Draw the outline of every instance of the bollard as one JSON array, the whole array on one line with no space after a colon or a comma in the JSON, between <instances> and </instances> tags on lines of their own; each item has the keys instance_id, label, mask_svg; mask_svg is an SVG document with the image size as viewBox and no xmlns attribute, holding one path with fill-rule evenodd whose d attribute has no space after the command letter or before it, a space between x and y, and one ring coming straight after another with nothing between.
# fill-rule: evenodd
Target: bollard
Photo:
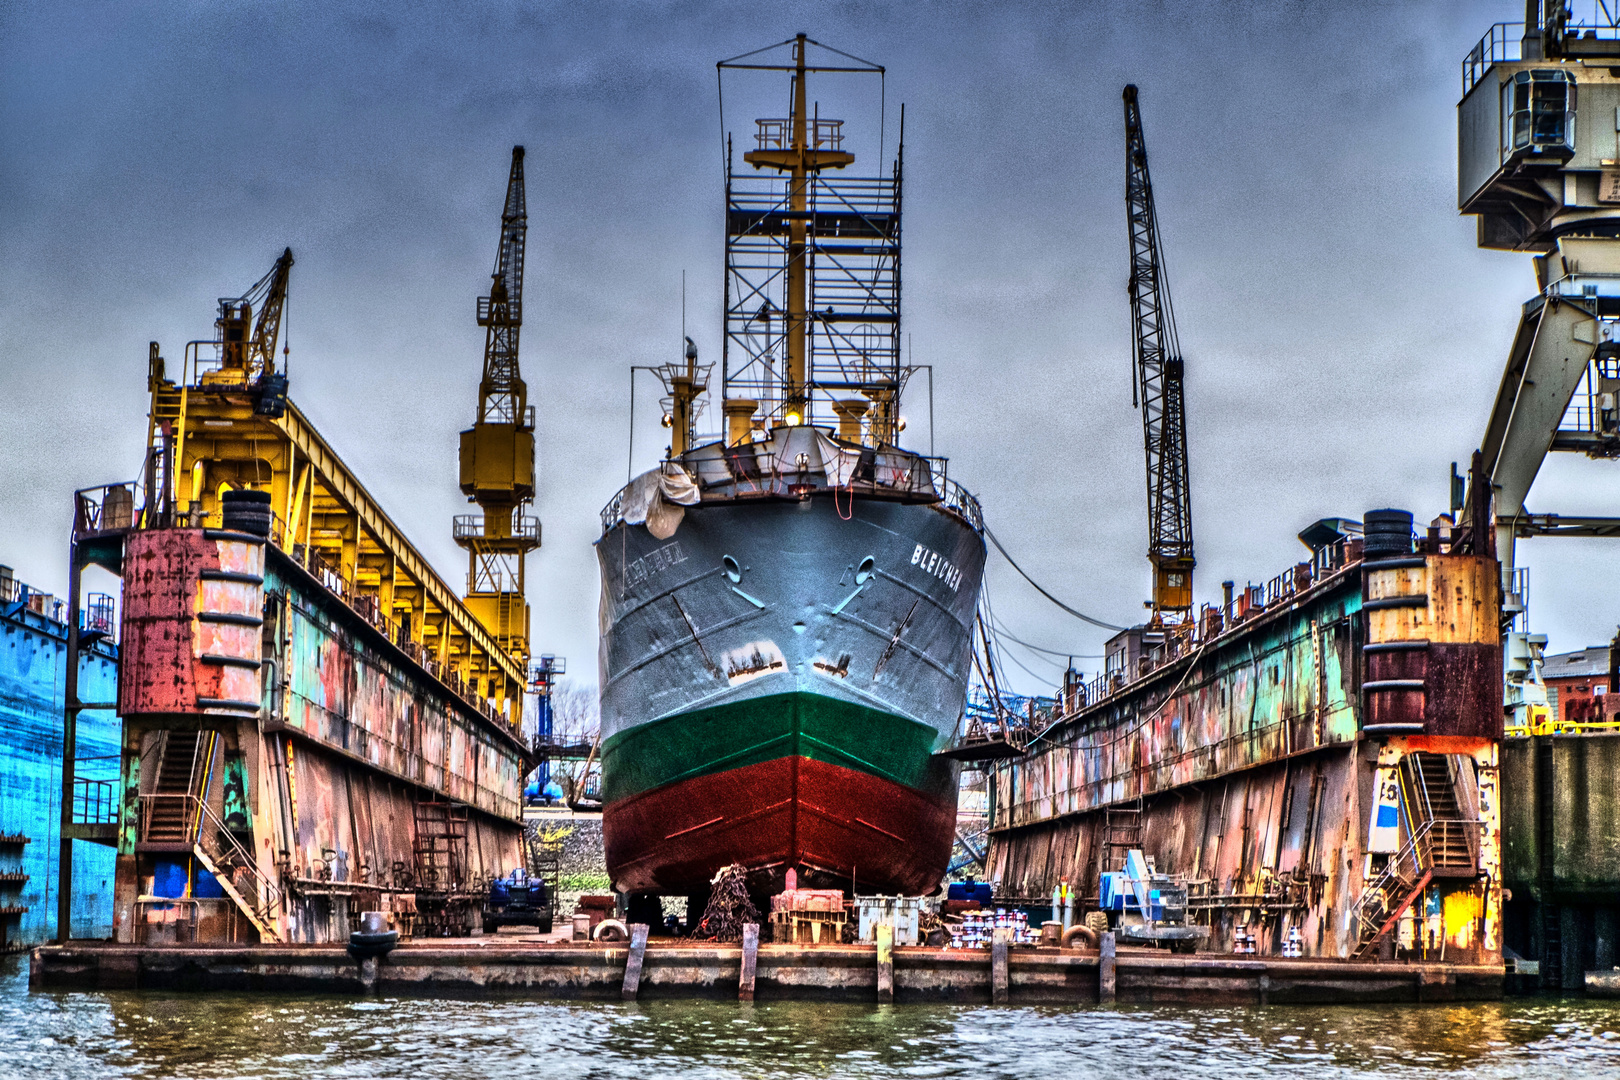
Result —
<instances>
[{"instance_id":1,"label":"bollard","mask_svg":"<svg viewBox=\"0 0 1620 1080\"><path fill-rule=\"evenodd\" d=\"M631 939L622 992L622 1000L633 1001L637 998L649 928L647 924L638 923L631 926Z\"/></svg>"},{"instance_id":2,"label":"bollard","mask_svg":"<svg viewBox=\"0 0 1620 1080\"><path fill-rule=\"evenodd\" d=\"M1099 977L1099 1002L1110 1003L1116 1001L1116 939L1113 931L1106 931L1101 934L1099 943L1100 955L1098 967Z\"/></svg>"},{"instance_id":3,"label":"bollard","mask_svg":"<svg viewBox=\"0 0 1620 1080\"><path fill-rule=\"evenodd\" d=\"M756 923L745 923L743 927L741 972L739 987L739 1001L754 1001L757 956L760 926Z\"/></svg>"},{"instance_id":4,"label":"bollard","mask_svg":"<svg viewBox=\"0 0 1620 1080\"><path fill-rule=\"evenodd\" d=\"M1009 984L1008 959L1011 931L1007 928L998 928L993 931L991 950L992 974L991 982L992 1004L1004 1005L1008 1002Z\"/></svg>"},{"instance_id":5,"label":"bollard","mask_svg":"<svg viewBox=\"0 0 1620 1080\"><path fill-rule=\"evenodd\" d=\"M893 927L887 923L880 923L874 928L876 941L877 965L877 995L879 1003L892 1003L894 999L893 972Z\"/></svg>"}]
</instances>

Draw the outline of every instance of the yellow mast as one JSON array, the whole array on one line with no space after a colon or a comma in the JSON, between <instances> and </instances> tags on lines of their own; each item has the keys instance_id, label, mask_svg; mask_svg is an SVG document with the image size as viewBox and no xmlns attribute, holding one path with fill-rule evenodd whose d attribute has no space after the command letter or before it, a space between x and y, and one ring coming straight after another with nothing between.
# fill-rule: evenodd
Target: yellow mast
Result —
<instances>
[{"instance_id":1,"label":"yellow mast","mask_svg":"<svg viewBox=\"0 0 1620 1080\"><path fill-rule=\"evenodd\" d=\"M771 167L789 175L789 239L786 272L786 323L787 363L783 381L785 423L792 425L808 422L808 291L809 279L807 260L809 207L808 192L811 174L825 168L844 168L855 160L850 152L812 146L807 117L807 94L806 35L801 33L794 38L793 103L788 147L755 150L744 154L744 161L756 168Z\"/></svg>"}]
</instances>

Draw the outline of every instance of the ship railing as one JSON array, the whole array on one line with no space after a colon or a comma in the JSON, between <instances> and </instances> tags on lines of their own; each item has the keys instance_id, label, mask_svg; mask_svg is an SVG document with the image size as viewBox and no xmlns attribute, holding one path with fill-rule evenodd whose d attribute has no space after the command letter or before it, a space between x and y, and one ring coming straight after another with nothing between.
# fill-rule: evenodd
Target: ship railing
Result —
<instances>
[{"instance_id":1,"label":"ship railing","mask_svg":"<svg viewBox=\"0 0 1620 1080\"><path fill-rule=\"evenodd\" d=\"M722 479L704 481L695 467L683 463L681 467L701 490L703 502L746 500L758 498L798 498L812 491L829 490L840 496L930 496L930 500L956 514L979 533L984 527L981 504L965 487L948 477L948 458L899 451L877 455L866 475L829 487L822 467L812 465L806 455L800 454L791 459L762 448L764 444L751 444L747 447L727 448L722 458L726 471ZM631 485L626 485L614 494L599 514L604 534L624 521L625 500Z\"/></svg>"}]
</instances>

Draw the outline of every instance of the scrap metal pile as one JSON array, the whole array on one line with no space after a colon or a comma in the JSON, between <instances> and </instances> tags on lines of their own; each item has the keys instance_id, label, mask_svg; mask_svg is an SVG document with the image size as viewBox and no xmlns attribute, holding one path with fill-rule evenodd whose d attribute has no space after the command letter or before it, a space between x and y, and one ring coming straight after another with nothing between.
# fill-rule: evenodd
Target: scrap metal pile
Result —
<instances>
[{"instance_id":1,"label":"scrap metal pile","mask_svg":"<svg viewBox=\"0 0 1620 1080\"><path fill-rule=\"evenodd\" d=\"M744 927L748 923L758 924L763 921L747 890L745 870L739 865L733 864L720 869L712 880L710 899L693 933L694 938L726 942L741 941Z\"/></svg>"}]
</instances>

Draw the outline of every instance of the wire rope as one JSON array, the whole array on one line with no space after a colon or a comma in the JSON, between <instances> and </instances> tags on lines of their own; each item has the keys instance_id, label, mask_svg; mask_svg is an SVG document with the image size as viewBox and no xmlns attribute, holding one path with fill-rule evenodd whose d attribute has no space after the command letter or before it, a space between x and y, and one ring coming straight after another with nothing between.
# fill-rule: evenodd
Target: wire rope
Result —
<instances>
[{"instance_id":1,"label":"wire rope","mask_svg":"<svg viewBox=\"0 0 1620 1080\"><path fill-rule=\"evenodd\" d=\"M1079 611L1060 600L1034 580L1011 556L987 524L984 528L985 535L989 537L996 548L1012 567L1040 594L1066 613L1094 626L1118 632L1128 628L1100 620Z\"/></svg>"}]
</instances>

